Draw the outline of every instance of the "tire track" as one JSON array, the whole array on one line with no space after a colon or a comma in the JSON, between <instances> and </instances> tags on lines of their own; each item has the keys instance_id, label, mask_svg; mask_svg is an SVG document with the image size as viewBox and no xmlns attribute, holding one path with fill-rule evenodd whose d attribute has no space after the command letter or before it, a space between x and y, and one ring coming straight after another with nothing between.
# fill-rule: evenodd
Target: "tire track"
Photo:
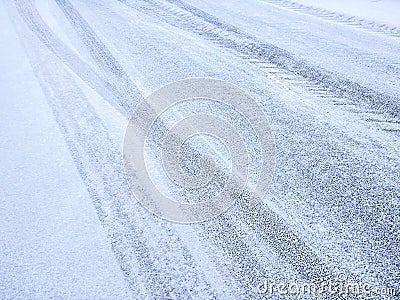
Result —
<instances>
[{"instance_id":1,"label":"tire track","mask_svg":"<svg viewBox=\"0 0 400 300\"><path fill-rule=\"evenodd\" d=\"M371 33L378 33L397 38L400 37L400 29L397 27L392 27L388 25L350 15L338 13L330 10L309 6L292 1L288 0L262 0L263 2L281 7L299 12L317 17L340 24L361 28Z\"/></svg>"},{"instance_id":2,"label":"tire track","mask_svg":"<svg viewBox=\"0 0 400 300\"><path fill-rule=\"evenodd\" d=\"M161 19L171 25L196 34L203 38L211 41L222 47L236 52L242 57L251 61L257 61L271 64L281 73L287 72L299 76L304 82L308 82L319 87L319 90L325 90L334 97L345 98L358 104L364 104L369 106L379 112L388 113L397 118L400 117L400 100L393 96L385 94L363 86L355 82L349 80L337 74L324 69L314 66L302 59L294 56L285 50L266 42L261 41L254 36L242 31L236 27L226 23L211 15L180 0L166 0L166 2L161 2L153 0L145 1L141 1L119 0L133 8L138 9L148 14Z\"/></svg>"}]
</instances>

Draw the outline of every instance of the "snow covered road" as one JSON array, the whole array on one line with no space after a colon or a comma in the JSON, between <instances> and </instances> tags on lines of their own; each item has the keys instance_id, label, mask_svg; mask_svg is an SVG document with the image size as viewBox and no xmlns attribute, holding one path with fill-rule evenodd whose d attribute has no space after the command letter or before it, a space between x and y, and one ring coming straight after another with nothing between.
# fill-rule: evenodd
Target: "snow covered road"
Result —
<instances>
[{"instance_id":1,"label":"snow covered road","mask_svg":"<svg viewBox=\"0 0 400 300\"><path fill-rule=\"evenodd\" d=\"M188 299L397 299L400 290L400 28L395 19L380 13L375 20L371 10L358 15L344 5L319 7L311 0L297 2L282 0L223 0L216 2L208 0L55 0L4 0L1 4L1 97L0 262L0 298L43 298ZM235 205L218 217L198 224L179 224L158 218L140 205L130 189L123 168L122 156L124 135L130 114L144 98L166 84L190 77L213 77L233 83L250 94L266 114L275 136L276 162L273 184L260 204L250 209ZM203 113L226 114L227 119L239 123L235 114L207 101L193 101L180 106L150 133L149 165L151 174L165 189L168 185L159 162L160 140L167 130L169 118ZM219 189L214 186L190 194L193 201L206 200ZM338 291L339 282L357 284L358 292ZM382 1L383 11L397 7L393 0ZM189 194L173 189L167 192L183 200ZM316 285L316 292L306 292L300 288L303 284ZM253 177L257 177L257 151L252 153L255 164ZM327 281L331 289L319 291ZM212 152L223 157L223 148ZM248 142L256 144L248 131ZM286 289L277 288L281 282Z\"/></svg>"}]
</instances>

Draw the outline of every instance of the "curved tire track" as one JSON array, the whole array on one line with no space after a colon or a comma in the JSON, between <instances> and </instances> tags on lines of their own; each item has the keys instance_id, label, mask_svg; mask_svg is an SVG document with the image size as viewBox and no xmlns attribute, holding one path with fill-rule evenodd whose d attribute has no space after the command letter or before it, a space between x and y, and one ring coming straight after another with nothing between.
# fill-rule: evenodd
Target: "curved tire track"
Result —
<instances>
[{"instance_id":1,"label":"curved tire track","mask_svg":"<svg viewBox=\"0 0 400 300\"><path fill-rule=\"evenodd\" d=\"M121 97L120 104L129 114L143 97L135 85L130 79L129 76L103 43L90 26L82 17L69 0L56 0L57 4L73 27L89 51L94 60L103 72L104 78L111 82L113 86L118 92L118 97Z\"/></svg>"},{"instance_id":2,"label":"curved tire track","mask_svg":"<svg viewBox=\"0 0 400 300\"><path fill-rule=\"evenodd\" d=\"M125 116L128 116L130 112L129 105L126 107L126 99L124 95L119 92L117 88L104 77L98 74L74 52L70 49L57 37L43 20L37 10L33 0L16 0L15 2L18 12L28 27L32 30L42 43L46 45L51 51L75 73L106 100Z\"/></svg>"},{"instance_id":3,"label":"curved tire track","mask_svg":"<svg viewBox=\"0 0 400 300\"><path fill-rule=\"evenodd\" d=\"M203 280L202 271L195 263L187 249L183 247L179 239L165 222L153 218L137 204L125 180L120 157L119 150L114 147L103 123L88 102L85 96L61 62L49 53L45 52L36 39L32 38L20 25L16 25L27 55L65 139L80 175L87 187L99 218L106 231L111 243L112 248L131 289L135 293L135 297L151 299L156 298L175 298L179 295L191 300L197 292L208 298L216 298L208 283ZM155 240L158 245L156 249L148 244L150 240ZM170 259L160 260L166 252L171 254ZM173 284L177 282L185 282L184 285ZM12 15L14 7L10 7L9 11ZM149 222L142 222L146 217ZM19 1L18 5L25 5Z\"/></svg>"}]
</instances>

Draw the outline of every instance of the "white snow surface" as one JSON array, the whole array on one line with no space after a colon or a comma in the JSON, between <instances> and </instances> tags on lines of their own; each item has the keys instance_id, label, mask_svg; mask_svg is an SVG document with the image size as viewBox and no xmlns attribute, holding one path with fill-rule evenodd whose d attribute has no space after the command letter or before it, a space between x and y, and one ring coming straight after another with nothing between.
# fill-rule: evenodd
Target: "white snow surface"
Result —
<instances>
[{"instance_id":1,"label":"white snow surface","mask_svg":"<svg viewBox=\"0 0 400 300\"><path fill-rule=\"evenodd\" d=\"M399 291L400 167L400 41L399 0L318 1L314 0L150 0L95 0L18 0L6 1L0 3L0 183L0 299L256 299L260 298L283 299L277 295L257 295L257 288L266 278L277 283L316 282L328 274L343 272L377 288L394 288ZM232 82L251 94L265 112L274 131L277 147L277 163L272 186L260 205L249 211L234 207L219 217L201 224L182 225L162 220L141 207L125 183L122 165L123 137L130 113L140 100L165 84L188 77L214 77ZM151 176L163 189L171 186L161 167L157 132L150 132L153 139L148 156ZM173 111L169 118L202 112L221 114L221 107L194 102ZM172 188L165 193L183 199L185 194ZM215 189L192 195L194 201ZM224 155L216 146L210 153ZM226 115L235 121L234 113L227 111Z\"/></svg>"}]
</instances>

